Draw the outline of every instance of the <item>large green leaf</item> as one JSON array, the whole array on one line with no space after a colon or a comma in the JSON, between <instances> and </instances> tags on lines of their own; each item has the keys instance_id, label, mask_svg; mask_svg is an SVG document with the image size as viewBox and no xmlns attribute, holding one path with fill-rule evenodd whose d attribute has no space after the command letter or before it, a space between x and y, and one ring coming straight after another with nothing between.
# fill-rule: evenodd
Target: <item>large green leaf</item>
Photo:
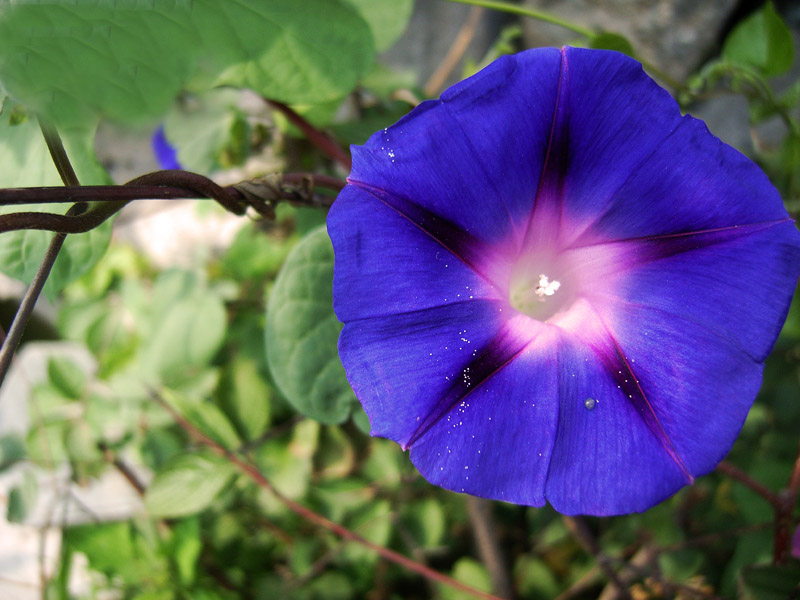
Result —
<instances>
[{"instance_id":1,"label":"large green leaf","mask_svg":"<svg viewBox=\"0 0 800 600\"><path fill-rule=\"evenodd\" d=\"M186 396L169 389L163 389L162 396L165 401L199 431L225 448L231 450L237 449L241 442L233 426L222 411L215 404L203 399Z\"/></svg>"},{"instance_id":2,"label":"large green leaf","mask_svg":"<svg viewBox=\"0 0 800 600\"><path fill-rule=\"evenodd\" d=\"M751 565L744 568L739 576L738 585L738 597L744 600L782 600L792 598L797 598L800 593L800 566L796 561L791 564L778 566L772 565Z\"/></svg>"},{"instance_id":3,"label":"large green leaf","mask_svg":"<svg viewBox=\"0 0 800 600\"><path fill-rule=\"evenodd\" d=\"M375 47L379 52L388 49L403 33L411 16L414 4L412 0L345 0L360 13L370 26L372 33Z\"/></svg>"},{"instance_id":4,"label":"large green leaf","mask_svg":"<svg viewBox=\"0 0 800 600\"><path fill-rule=\"evenodd\" d=\"M432 498L426 498L404 506L403 521L409 535L413 538L417 545L423 548L432 548L442 544L446 530L446 519L444 510L440 502Z\"/></svg>"},{"instance_id":5,"label":"large green leaf","mask_svg":"<svg viewBox=\"0 0 800 600\"><path fill-rule=\"evenodd\" d=\"M26 453L25 442L21 434L12 432L0 435L0 473L22 460L26 457Z\"/></svg>"},{"instance_id":6,"label":"large green leaf","mask_svg":"<svg viewBox=\"0 0 800 600\"><path fill-rule=\"evenodd\" d=\"M57 186L62 184L37 123L33 118L12 126L4 116L0 121L0 187ZM110 221L87 233L68 236L48 279L44 292L50 299L67 284L90 270L105 253L110 239L111 225ZM0 271L9 276L27 283L31 281L53 236L49 231L21 230L3 233L0 237ZM93 148L94 127L90 131L85 129L80 131L68 130L62 132L65 149L82 184L105 184L111 181L96 159ZM36 205L1 207L0 213L27 211L65 212L70 205Z\"/></svg>"},{"instance_id":7,"label":"large green leaf","mask_svg":"<svg viewBox=\"0 0 800 600\"><path fill-rule=\"evenodd\" d=\"M145 375L169 378L188 373L207 364L220 347L226 330L227 318L223 302L219 296L209 289L198 275L192 272L174 269L160 274L154 285L151 303L148 310L143 311L140 327L142 343L139 349L139 364Z\"/></svg>"},{"instance_id":8,"label":"large green leaf","mask_svg":"<svg viewBox=\"0 0 800 600\"><path fill-rule=\"evenodd\" d=\"M164 111L190 73L194 61L189 2L167 2L146 6L143 2L103 3L88 0L78 2L16 3L6 7L0 14L0 77L10 95L59 123L80 123L99 113L117 119L130 119L146 115L154 116Z\"/></svg>"},{"instance_id":9,"label":"large green leaf","mask_svg":"<svg viewBox=\"0 0 800 600\"><path fill-rule=\"evenodd\" d=\"M595 49L601 49L617 51L635 58L635 51L630 41L625 37L619 34L608 32L600 32L592 37L589 41L589 47Z\"/></svg>"},{"instance_id":10,"label":"large green leaf","mask_svg":"<svg viewBox=\"0 0 800 600\"><path fill-rule=\"evenodd\" d=\"M790 31L773 6L772 2L767 2L764 6L739 24L726 39L723 48L723 57L728 61L757 69L767 76L778 75L788 70L793 63L794 46Z\"/></svg>"},{"instance_id":11,"label":"large green leaf","mask_svg":"<svg viewBox=\"0 0 800 600\"><path fill-rule=\"evenodd\" d=\"M223 3L212 0L176 0L161 2L98 2L94 0L77 0L69 2L13 3L0 11L0 80L11 96L60 124L84 123L98 114L127 122L161 116L181 89L189 84L195 91L221 85L247 86L259 93L289 103L317 102L346 95L374 60L372 31L358 12L342 0L231 0Z\"/></svg>"},{"instance_id":12,"label":"large green leaf","mask_svg":"<svg viewBox=\"0 0 800 600\"><path fill-rule=\"evenodd\" d=\"M143 586L153 588L160 585L166 587L174 572L169 571L169 564L154 542L154 532L152 526L140 520L138 523L130 522L93 523L65 529L63 543L68 552L75 551L82 553L88 560L89 568L114 579L117 584L121 581L134 585L138 590ZM137 594L136 598L159 598L155 595ZM69 597L66 593L57 597Z\"/></svg>"},{"instance_id":13,"label":"large green leaf","mask_svg":"<svg viewBox=\"0 0 800 600\"><path fill-rule=\"evenodd\" d=\"M374 57L374 47L370 28L358 12L341 0L234 0L226 2L204 0L196 3L191 16L194 26L203 39L202 60L207 61L201 75L217 73L213 85L232 85L250 88L267 97L289 103L316 103L341 97L347 94L371 65Z\"/></svg>"},{"instance_id":14,"label":"large green leaf","mask_svg":"<svg viewBox=\"0 0 800 600\"><path fill-rule=\"evenodd\" d=\"M182 168L199 173L210 173L220 168L240 164L246 156L249 144L249 127L243 113L236 105L240 95L235 89L214 89L192 97L170 109L164 119L164 129L168 141L176 147L178 161Z\"/></svg>"},{"instance_id":15,"label":"large green leaf","mask_svg":"<svg viewBox=\"0 0 800 600\"><path fill-rule=\"evenodd\" d=\"M7 498L7 509L6 518L11 523L22 523L31 513L34 509L39 490L38 482L33 472L26 469L23 473L23 481L9 490Z\"/></svg>"},{"instance_id":16,"label":"large green leaf","mask_svg":"<svg viewBox=\"0 0 800 600\"><path fill-rule=\"evenodd\" d=\"M278 388L300 413L328 424L340 423L348 417L355 401L339 359L337 349L338 336L342 326L337 320L333 311L332 298L333 264L334 259L332 246L324 226L314 230L302 239L291 251L270 295L267 309L266 340L269 366Z\"/></svg>"},{"instance_id":17,"label":"large green leaf","mask_svg":"<svg viewBox=\"0 0 800 600\"><path fill-rule=\"evenodd\" d=\"M67 398L78 400L82 398L86 389L87 379L86 372L76 363L71 358L64 356L54 356L48 360L47 367L48 378L51 384L63 394Z\"/></svg>"},{"instance_id":18,"label":"large green leaf","mask_svg":"<svg viewBox=\"0 0 800 600\"><path fill-rule=\"evenodd\" d=\"M283 495L292 499L299 499L305 495L310 484L313 465L313 456L318 446L320 425L312 420L303 420L295 426L290 433L268 439L256 452L258 464L263 473L275 488ZM274 496L270 496L268 501L275 502Z\"/></svg>"},{"instance_id":19,"label":"large green leaf","mask_svg":"<svg viewBox=\"0 0 800 600\"><path fill-rule=\"evenodd\" d=\"M263 434L270 421L270 397L271 389L264 380L254 360L238 354L228 363L222 377L218 391L222 408L245 435L247 439L255 439Z\"/></svg>"},{"instance_id":20,"label":"large green leaf","mask_svg":"<svg viewBox=\"0 0 800 600\"><path fill-rule=\"evenodd\" d=\"M390 504L387 500L377 500L366 505L347 521L348 528L369 541L380 546L384 546L388 543L392 531L394 514ZM357 564L369 564L378 561L378 555L372 550L361 545L351 544L345 546L342 552L343 557Z\"/></svg>"},{"instance_id":21,"label":"large green leaf","mask_svg":"<svg viewBox=\"0 0 800 600\"><path fill-rule=\"evenodd\" d=\"M478 590L489 592L491 588L491 580L485 566L472 558L466 557L459 559L455 564L451 576L458 581ZM456 600L463 594L449 587L441 586L441 597L445 600Z\"/></svg>"},{"instance_id":22,"label":"large green leaf","mask_svg":"<svg viewBox=\"0 0 800 600\"><path fill-rule=\"evenodd\" d=\"M175 517L193 514L201 511L208 507L218 495L227 485L235 474L234 468L225 460L214 455L196 453L180 455L168 462L156 475L146 494L145 504L151 515L162 517Z\"/></svg>"}]
</instances>

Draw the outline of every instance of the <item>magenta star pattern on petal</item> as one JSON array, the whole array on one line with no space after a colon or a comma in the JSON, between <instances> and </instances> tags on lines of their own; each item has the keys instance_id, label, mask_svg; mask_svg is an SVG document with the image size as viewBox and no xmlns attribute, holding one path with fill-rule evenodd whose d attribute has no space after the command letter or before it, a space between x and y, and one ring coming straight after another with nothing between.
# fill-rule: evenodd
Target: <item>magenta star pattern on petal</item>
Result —
<instances>
[{"instance_id":1,"label":"magenta star pattern on petal","mask_svg":"<svg viewBox=\"0 0 800 600\"><path fill-rule=\"evenodd\" d=\"M754 164L710 134L702 122L681 114L673 99L646 76L636 61L614 52L568 48L533 50L502 58L353 149L353 170L327 221L335 252L334 307L344 325L338 348L351 385L371 420L371 433L400 443L426 480L452 490L534 506L549 502L562 513L607 515L645 510L714 468L730 449L760 386L763 364L781 329L800 270L800 236L773 186Z\"/></svg>"}]
</instances>

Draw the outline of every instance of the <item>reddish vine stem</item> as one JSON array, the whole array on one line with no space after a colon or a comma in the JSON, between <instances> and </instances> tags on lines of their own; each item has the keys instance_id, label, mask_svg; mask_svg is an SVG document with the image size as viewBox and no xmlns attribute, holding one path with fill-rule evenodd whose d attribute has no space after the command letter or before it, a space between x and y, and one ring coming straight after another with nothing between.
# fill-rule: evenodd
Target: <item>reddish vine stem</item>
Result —
<instances>
[{"instance_id":1,"label":"reddish vine stem","mask_svg":"<svg viewBox=\"0 0 800 600\"><path fill-rule=\"evenodd\" d=\"M773 563L778 565L784 564L789 560L790 552L793 520L792 516L800 484L800 454L798 454L786 488L777 493L773 492L741 470L726 461L721 462L718 466L718 470L735 479L763 498L773 506L775 517L775 529L773 551Z\"/></svg>"},{"instance_id":2,"label":"reddish vine stem","mask_svg":"<svg viewBox=\"0 0 800 600\"><path fill-rule=\"evenodd\" d=\"M773 553L773 562L778 565L787 563L790 559L793 529L793 513L800 487L800 452L798 452L789 479L787 487L778 493L778 498L780 503L775 512L775 533Z\"/></svg>"},{"instance_id":3,"label":"reddish vine stem","mask_svg":"<svg viewBox=\"0 0 800 600\"><path fill-rule=\"evenodd\" d=\"M794 464L792 474L791 472L788 488L793 504L797 499L798 495L800 492L800 444L798 444L798 453Z\"/></svg>"},{"instance_id":4,"label":"reddish vine stem","mask_svg":"<svg viewBox=\"0 0 800 600\"><path fill-rule=\"evenodd\" d=\"M311 143L332 160L340 165L348 172L352 169L352 161L350 155L331 137L314 126L290 107L283 103L265 98L265 101L272 107L284 115L290 123L299 129L308 138Z\"/></svg>"},{"instance_id":5,"label":"reddish vine stem","mask_svg":"<svg viewBox=\"0 0 800 600\"><path fill-rule=\"evenodd\" d=\"M717 467L718 471L738 481L769 502L774 508L778 509L781 505L781 501L778 495L773 492L765 486L751 477L745 472L727 461L721 461Z\"/></svg>"},{"instance_id":6,"label":"reddish vine stem","mask_svg":"<svg viewBox=\"0 0 800 600\"><path fill-rule=\"evenodd\" d=\"M384 559L416 573L424 577L484 600L504 600L497 596L478 590L434 570L386 547L371 542L358 534L312 510L284 496L274 488L269 481L254 464L222 446L199 430L175 410L156 393L151 393L152 398L169 413L178 425L194 440L230 462L259 486L274 495L291 511L311 523L335 534L345 540L357 543L375 552Z\"/></svg>"}]
</instances>

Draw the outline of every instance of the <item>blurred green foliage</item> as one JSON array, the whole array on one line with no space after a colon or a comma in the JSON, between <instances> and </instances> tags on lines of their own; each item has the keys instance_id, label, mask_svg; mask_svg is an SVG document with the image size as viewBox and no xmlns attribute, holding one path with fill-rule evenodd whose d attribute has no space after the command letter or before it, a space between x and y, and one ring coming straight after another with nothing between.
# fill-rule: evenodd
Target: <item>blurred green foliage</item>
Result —
<instances>
[{"instance_id":1,"label":"blurred green foliage","mask_svg":"<svg viewBox=\"0 0 800 600\"><path fill-rule=\"evenodd\" d=\"M464 497L427 485L394 442L367 437L368 423L350 391L335 352L339 328L331 306L332 254L320 212L281 206L276 222L246 222L225 252L191 268L158 269L127 245L109 242L110 226L69 239L47 289L57 304L60 337L85 345L97 362L91 374L70 359L54 358L30 399L31 431L0 437L0 471L21 467L23 476L8 498L8 521L24 522L40 491L32 468L68 469L70 479L82 486L112 470L125 472L143 492L143 511L126 520L65 527L58 572L48 583L46 598L71 598L70 578L84 556L91 574L88 597L226 599L462 598L462 593L424 579L306 521L227 456L199 443L198 435L253 465L282 497L299 503L366 538L482 591L491 589L492 573L475 544ZM39 110L61 125L69 154L83 184L108 182L91 145L98 118L164 120L166 133L185 167L205 174L239 165L269 148L289 168L338 172L277 114L269 123L238 105L238 87L291 104L315 126L329 130L342 145L360 142L406 113L420 92L406 76L376 64L373 57L400 35L410 16L412 0L298 0L274 2L186 3L177 0L151 12L130 1L117 14L101 3L77 1L45 14L39 4L18 3L0 13L0 147L0 187L59 184L30 110ZM753 491L717 471L644 514L586 521L603 554L637 598L702 597L784 598L798 588L800 562L773 567L773 507ZM792 65L791 35L770 3L735 27L716 58L676 93L686 105L711 92L741 93L749 100L753 124L777 115L787 126L779 153L757 155L794 211L799 208L800 138L797 122L800 82L777 95L771 81ZM606 585L605 575L554 511L494 503L492 530L502 548L517 598L598 597ZM764 387L728 460L774 491L785 486L797 456L800 419L800 305L797 299L765 372ZM29 281L49 239L46 233L20 232L0 236L0 266L10 276ZM628 39L605 31L587 40L587 45L635 53ZM485 59L516 49L519 29L507 28Z\"/></svg>"}]
</instances>

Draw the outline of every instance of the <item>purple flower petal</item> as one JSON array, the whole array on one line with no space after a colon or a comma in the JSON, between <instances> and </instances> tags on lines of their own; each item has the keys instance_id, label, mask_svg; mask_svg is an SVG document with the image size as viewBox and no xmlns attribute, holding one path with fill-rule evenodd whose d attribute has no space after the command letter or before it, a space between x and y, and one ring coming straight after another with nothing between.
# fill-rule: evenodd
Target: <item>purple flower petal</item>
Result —
<instances>
[{"instance_id":1,"label":"purple flower petal","mask_svg":"<svg viewBox=\"0 0 800 600\"><path fill-rule=\"evenodd\" d=\"M350 382L369 416L373 434L388 437L411 449L411 459L427 479L449 489L536 506L548 501L562 513L614 514L644 510L712 469L732 445L760 385L763 362L779 332L800 271L800 237L774 189L756 166L709 134L701 122L682 116L673 100L643 73L638 63L614 52L569 49L530 51L502 59L371 138L363 148L354 148L354 173L329 214L328 227L335 248L334 305L344 324L339 352Z\"/></svg>"},{"instance_id":2,"label":"purple flower petal","mask_svg":"<svg viewBox=\"0 0 800 600\"><path fill-rule=\"evenodd\" d=\"M796 559L800 559L800 526L799 524L794 533L792 543L791 555Z\"/></svg>"},{"instance_id":3,"label":"purple flower petal","mask_svg":"<svg viewBox=\"0 0 800 600\"><path fill-rule=\"evenodd\" d=\"M374 134L365 146L352 148L354 167L348 180L355 185L365 184L382 190L399 200L419 205L483 241L498 242L514 232L521 235L535 194L546 154L555 105L561 56L556 49L531 50L532 60L521 61L509 56L501 58L473 77L447 90L438 101L426 101L392 127Z\"/></svg>"},{"instance_id":4,"label":"purple flower petal","mask_svg":"<svg viewBox=\"0 0 800 600\"><path fill-rule=\"evenodd\" d=\"M777 192L763 173L742 155L710 134L703 122L687 116L658 147L625 181L596 215L593 225L576 244L595 241L599 238L612 239L636 238L653 235L685 233L783 220L787 215Z\"/></svg>"}]
</instances>

